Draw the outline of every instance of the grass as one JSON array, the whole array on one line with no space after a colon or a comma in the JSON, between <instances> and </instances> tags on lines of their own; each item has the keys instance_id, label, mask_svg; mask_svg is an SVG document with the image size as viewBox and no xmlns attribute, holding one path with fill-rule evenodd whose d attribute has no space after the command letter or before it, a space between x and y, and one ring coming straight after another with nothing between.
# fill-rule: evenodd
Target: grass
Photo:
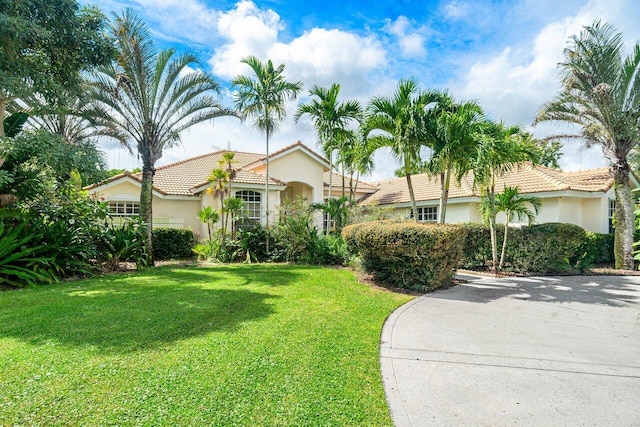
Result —
<instances>
[{"instance_id":1,"label":"grass","mask_svg":"<svg viewBox=\"0 0 640 427\"><path fill-rule=\"evenodd\" d=\"M378 349L381 327L387 315L412 297L374 289L358 283L350 271L314 267L273 265L201 267L161 267L145 272L103 277L38 288L0 292L0 425L391 425L379 372Z\"/></svg>"}]
</instances>

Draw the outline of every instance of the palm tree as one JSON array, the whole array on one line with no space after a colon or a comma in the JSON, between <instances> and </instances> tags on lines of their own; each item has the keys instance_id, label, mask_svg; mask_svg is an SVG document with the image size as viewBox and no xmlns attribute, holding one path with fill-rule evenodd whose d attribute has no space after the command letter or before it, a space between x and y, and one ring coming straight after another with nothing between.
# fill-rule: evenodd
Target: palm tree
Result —
<instances>
[{"instance_id":1,"label":"palm tree","mask_svg":"<svg viewBox=\"0 0 640 427\"><path fill-rule=\"evenodd\" d=\"M441 194L438 212L440 224L446 221L446 210L452 173L454 174L456 182L460 183L461 179L472 167L471 163L476 147L478 134L483 124L486 120L482 109L476 101L470 101L454 104L452 98L447 97L448 106L441 108L437 114L436 123L436 135L433 142L433 153L427 167L430 172L439 174L441 183Z\"/></svg>"},{"instance_id":2,"label":"palm tree","mask_svg":"<svg viewBox=\"0 0 640 427\"><path fill-rule=\"evenodd\" d=\"M221 223L222 239L224 243L226 233L226 228L224 210L224 197L229 191L229 174L226 170L219 168L215 168L207 180L211 187L207 190L215 197L220 197L220 203Z\"/></svg>"},{"instance_id":3,"label":"palm tree","mask_svg":"<svg viewBox=\"0 0 640 427\"><path fill-rule=\"evenodd\" d=\"M390 148L394 156L401 162L404 169L411 201L413 217L416 222L418 221L416 202L411 177L420 161L420 148L425 145L430 145L433 137L434 128L433 123L434 116L428 109L429 105L440 102L443 98L442 93L433 91L426 92L419 90L417 81L411 79L400 81L393 97L376 97L371 100L367 108L367 117L365 127L365 135L380 144ZM370 136L371 131L382 131L381 135Z\"/></svg>"},{"instance_id":4,"label":"palm tree","mask_svg":"<svg viewBox=\"0 0 640 427\"><path fill-rule=\"evenodd\" d=\"M503 240L499 265L499 270L503 269L508 234L509 224L514 218L521 220L527 217L529 225L533 222L541 207L541 202L539 198L532 196L524 196L520 194L518 187L505 187L502 193L495 195L495 201L494 206L496 214L502 211L505 215L505 224ZM490 220L491 210L491 203L489 197L483 197L481 205L481 210L485 221ZM529 204L533 209L529 209Z\"/></svg>"},{"instance_id":5,"label":"palm tree","mask_svg":"<svg viewBox=\"0 0 640 427\"><path fill-rule=\"evenodd\" d=\"M211 232L212 224L216 223L219 219L219 213L210 206L206 206L198 212L199 218L203 223L207 224L207 226L209 241L210 243L212 240L212 234Z\"/></svg>"},{"instance_id":6,"label":"palm tree","mask_svg":"<svg viewBox=\"0 0 640 427\"><path fill-rule=\"evenodd\" d=\"M257 129L265 132L266 144L265 220L266 226L269 227L269 141L271 136L278 128L280 121L286 119L285 101L295 100L302 89L302 82L287 82L283 76L284 68L284 63L275 68L271 60L264 63L254 56L250 56L241 61L250 66L254 75L254 79L248 76L240 75L233 79L232 84L238 90L235 96L235 107L244 119L251 117L254 119L254 125ZM267 240L267 253L268 251L268 238Z\"/></svg>"},{"instance_id":7,"label":"palm tree","mask_svg":"<svg viewBox=\"0 0 640 427\"><path fill-rule=\"evenodd\" d=\"M502 123L488 122L483 124L481 133L477 134L477 143L472 163L474 188L480 188L482 196L487 199L485 203L486 216L489 223L492 248L492 254L493 268L497 274L498 266L496 232L496 196L495 186L496 178L503 175L519 165L527 161L536 162L538 153L531 140L531 136L523 131L517 126L508 127Z\"/></svg>"},{"instance_id":8,"label":"palm tree","mask_svg":"<svg viewBox=\"0 0 640 427\"><path fill-rule=\"evenodd\" d=\"M219 86L212 76L200 70L192 70L188 67L198 61L190 54L179 55L172 49L157 51L152 41L148 28L140 18L130 10L126 10L121 17L116 15L111 30L118 44L118 50L115 63L92 72L89 95L93 98L91 117L100 129L102 134L116 139L132 152L134 147L142 161L142 180L140 200L140 215L146 224L148 265L153 265L152 215L153 183L156 161L161 158L164 149L179 144L181 132L199 123L234 113L221 107L216 98Z\"/></svg>"},{"instance_id":9,"label":"palm tree","mask_svg":"<svg viewBox=\"0 0 640 427\"><path fill-rule=\"evenodd\" d=\"M238 163L235 159L235 153L231 151L226 151L228 152L223 153L222 158L218 162L219 167L224 169L227 173L228 179L228 200L234 197L232 189L232 183L236 176L237 172L233 165ZM222 209L226 215L226 221L229 225L229 212Z\"/></svg>"},{"instance_id":10,"label":"palm tree","mask_svg":"<svg viewBox=\"0 0 640 427\"><path fill-rule=\"evenodd\" d=\"M351 205L351 199L345 195L338 198L330 198L323 203L314 203L310 206L314 209L318 209L326 213L329 219L329 223L327 229L331 231L334 234L338 235L346 224L348 220L349 213L349 209ZM333 219L333 223L332 225L331 219Z\"/></svg>"},{"instance_id":11,"label":"palm tree","mask_svg":"<svg viewBox=\"0 0 640 427\"><path fill-rule=\"evenodd\" d=\"M358 101L352 100L341 102L337 100L341 85L333 83L328 89L315 85L309 92L314 98L311 103L300 105L294 117L296 122L305 114L309 115L316 130L319 144L323 147L324 155L330 159L329 198L332 197L333 157L334 150L342 148L340 142L344 142L347 129L350 122L359 122L362 117L362 107ZM343 197L344 195L344 183L343 185Z\"/></svg>"},{"instance_id":12,"label":"palm tree","mask_svg":"<svg viewBox=\"0 0 640 427\"><path fill-rule=\"evenodd\" d=\"M573 35L564 51L565 62L560 63L562 89L553 100L542 106L536 122L549 121L559 121L578 125L581 129L581 134L571 136L583 138L587 146L600 145L613 170L616 203L615 214L615 264L617 268L632 269L634 265L632 255L634 220L634 211L629 183L630 168L627 159L630 152L640 141L640 43L636 43L629 56L623 57L626 51L622 34L617 32L612 25L595 21L591 26L585 27L579 36Z\"/></svg>"}]
</instances>

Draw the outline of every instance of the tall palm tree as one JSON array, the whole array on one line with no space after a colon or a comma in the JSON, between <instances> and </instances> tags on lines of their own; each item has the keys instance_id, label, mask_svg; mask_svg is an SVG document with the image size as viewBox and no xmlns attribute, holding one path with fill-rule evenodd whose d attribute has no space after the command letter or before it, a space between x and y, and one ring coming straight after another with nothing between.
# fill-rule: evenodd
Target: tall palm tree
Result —
<instances>
[{"instance_id":1,"label":"tall palm tree","mask_svg":"<svg viewBox=\"0 0 640 427\"><path fill-rule=\"evenodd\" d=\"M329 198L332 194L333 160L334 151L341 148L341 142L346 141L345 134L350 123L360 121L363 113L360 103L354 100L338 102L338 97L341 85L333 83L328 89L315 85L309 92L311 96L315 97L311 102L300 105L294 117L297 124L301 116L308 114L316 130L319 144L323 147L324 155L330 159ZM343 197L344 195L344 184L343 186Z\"/></svg>"},{"instance_id":2,"label":"tall palm tree","mask_svg":"<svg viewBox=\"0 0 640 427\"><path fill-rule=\"evenodd\" d=\"M535 122L557 121L575 124L581 128L581 134L572 136L583 138L587 146L600 145L613 170L616 203L615 214L615 264L617 268L633 269L632 249L634 224L634 211L629 183L630 169L627 158L630 152L640 141L640 43L636 43L627 57L622 34L609 24L596 21L591 26L585 27L579 36L573 35L564 51L565 62L560 63L562 89L553 100L543 105Z\"/></svg>"},{"instance_id":3,"label":"tall palm tree","mask_svg":"<svg viewBox=\"0 0 640 427\"><path fill-rule=\"evenodd\" d=\"M201 70L193 70L188 67L198 62L192 54L178 54L172 49L156 51L147 26L134 12L127 10L120 16L115 16L111 31L119 46L115 62L92 73L89 93L93 101L91 117L100 129L102 134L116 139L132 152L134 147L142 161L142 180L140 200L140 215L146 224L148 265L153 265L152 214L153 179L157 160L161 158L164 149L179 144L181 132L199 123L221 116L232 115L232 111L222 108L216 100L219 86L212 76Z\"/></svg>"},{"instance_id":4,"label":"tall palm tree","mask_svg":"<svg viewBox=\"0 0 640 427\"><path fill-rule=\"evenodd\" d=\"M223 153L222 158L218 162L218 166L223 169L227 172L228 180L228 201L234 197L232 189L232 183L236 176L237 172L233 165L239 163L235 159L235 153L231 151L226 151L228 152ZM223 207L223 214L226 215L226 222L228 226L229 220L230 212Z\"/></svg>"},{"instance_id":5,"label":"tall palm tree","mask_svg":"<svg viewBox=\"0 0 640 427\"><path fill-rule=\"evenodd\" d=\"M509 224L514 218L521 220L527 217L529 225L535 220L535 216L539 213L541 206L541 202L539 198L532 196L524 196L519 193L518 187L505 187L502 193L495 195L494 208L496 214L501 212L505 214L505 226L499 266L499 271L503 268L505 256ZM489 221L491 213L491 203L488 197L483 197L481 205L481 210L485 221Z\"/></svg>"},{"instance_id":6,"label":"tall palm tree","mask_svg":"<svg viewBox=\"0 0 640 427\"><path fill-rule=\"evenodd\" d=\"M431 91L421 91L416 80L411 79L400 81L393 97L374 97L367 106L367 117L365 127L365 136L377 140L379 144L389 147L396 158L401 162L404 169L411 201L413 217L416 222L418 221L417 209L411 177L420 161L420 150L422 146L431 144L434 130L434 115L429 110L430 105L441 101L443 97L441 92ZM372 131L382 131L382 134L370 136Z\"/></svg>"},{"instance_id":7,"label":"tall palm tree","mask_svg":"<svg viewBox=\"0 0 640 427\"><path fill-rule=\"evenodd\" d=\"M497 274L498 267L496 228L496 178L503 175L519 165L527 161L536 162L539 151L533 145L530 134L524 132L517 126L506 126L502 123L498 123L487 121L482 125L482 132L478 134L475 152L472 163L474 188L480 188L482 196L486 198L485 207L490 228L493 267Z\"/></svg>"},{"instance_id":8,"label":"tall palm tree","mask_svg":"<svg viewBox=\"0 0 640 427\"><path fill-rule=\"evenodd\" d=\"M428 165L428 170L432 173L440 174L441 188L441 194L438 213L440 223L444 223L446 219L446 210L452 174L459 184L462 178L472 167L471 163L476 148L477 138L483 124L486 120L482 109L476 101L468 101L460 103L454 103L452 98L447 97L447 105L437 113L436 122L436 133L433 143L433 153Z\"/></svg>"},{"instance_id":9,"label":"tall palm tree","mask_svg":"<svg viewBox=\"0 0 640 427\"><path fill-rule=\"evenodd\" d=\"M302 88L302 82L288 82L283 75L284 69L284 63L275 68L271 60L264 63L254 56L250 56L241 61L250 66L253 72L253 78L245 75L240 75L233 79L232 84L237 90L235 97L235 103L236 111L240 113L243 119L253 118L255 128L265 132L266 142L266 148L265 219L266 226L269 227L269 142L271 135L279 128L279 122L286 118L285 102L296 99Z\"/></svg>"}]
</instances>

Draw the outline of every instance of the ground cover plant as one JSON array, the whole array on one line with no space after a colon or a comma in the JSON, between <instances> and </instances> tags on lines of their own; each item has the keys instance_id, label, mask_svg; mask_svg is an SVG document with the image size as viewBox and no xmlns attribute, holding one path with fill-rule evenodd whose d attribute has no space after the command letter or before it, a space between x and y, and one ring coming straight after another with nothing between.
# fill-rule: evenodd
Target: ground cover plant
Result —
<instances>
[{"instance_id":1,"label":"ground cover plant","mask_svg":"<svg viewBox=\"0 0 640 427\"><path fill-rule=\"evenodd\" d=\"M49 286L0 292L0 425L124 425L129 424L162 425L391 425L378 368L378 346L381 327L387 315L412 297L376 289L357 283L352 271L304 266L252 264L204 268L167 266L140 272L99 277Z\"/></svg>"}]
</instances>

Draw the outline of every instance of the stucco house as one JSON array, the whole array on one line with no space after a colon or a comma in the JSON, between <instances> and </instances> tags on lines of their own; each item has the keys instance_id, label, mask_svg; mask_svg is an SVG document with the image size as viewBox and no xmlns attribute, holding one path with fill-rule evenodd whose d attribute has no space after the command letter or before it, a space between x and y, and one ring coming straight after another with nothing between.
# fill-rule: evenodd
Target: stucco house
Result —
<instances>
[{"instance_id":1,"label":"stucco house","mask_svg":"<svg viewBox=\"0 0 640 427\"><path fill-rule=\"evenodd\" d=\"M190 158L157 168L154 177L153 200L153 227L191 228L202 236L206 233L206 225L199 220L198 211L207 205L219 210L220 201L207 191L209 187L207 180L213 169L217 168L226 150ZM329 161L299 141L269 155L269 202L270 222L273 223L274 214L282 201L288 198L292 199L301 196L312 202L323 202L328 195ZM266 158L264 154L234 152L236 175L231 184L231 191L235 197L243 199L246 212L251 222L265 224L265 208ZM142 178L140 174L125 173L113 177L106 181L87 187L88 192L108 202L112 214L116 216L130 216L139 214L139 201ZM360 198L375 191L376 187L369 184L360 183L355 198ZM332 193L337 196L339 182L334 173ZM322 227L322 214L317 214L317 225Z\"/></svg>"},{"instance_id":2,"label":"stucco house","mask_svg":"<svg viewBox=\"0 0 640 427\"><path fill-rule=\"evenodd\" d=\"M521 193L539 197L543 206L536 219L536 223L553 222L573 223L593 232L610 233L614 205L613 178L608 167L574 172L567 172L527 163L496 179L496 189L499 193L506 186L517 186ZM198 211L207 205L219 210L220 201L207 191L209 187L207 179L227 150L223 150L190 158L157 168L154 179L153 200L154 227L190 228L202 236L206 234L206 226L199 221ZM281 202L289 198L304 197L310 202L322 202L329 197L329 161L299 141L270 155L269 210L272 222ZM237 174L231 185L233 195L244 200L245 208L250 221L257 224L265 224L265 181L266 158L264 154L235 152ZM388 209L393 217L409 218L411 213L409 194L405 178L396 178L373 184L360 181L352 183L358 204L364 208L379 207ZM123 173L101 183L87 187L88 192L108 202L112 213L117 216L138 215L141 180L141 174ZM446 215L447 223L481 222L479 207L481 198L478 190L473 188L473 175L468 173L458 185L452 181ZM437 221L440 192L439 177L426 174L412 176L420 221L433 222ZM342 176L333 172L331 191L333 198L342 195ZM318 213L316 219L318 228L322 228L322 215ZM637 178L632 175L631 184L635 189L639 186ZM346 194L349 195L349 178L345 178Z\"/></svg>"},{"instance_id":3,"label":"stucco house","mask_svg":"<svg viewBox=\"0 0 640 427\"><path fill-rule=\"evenodd\" d=\"M563 172L556 169L525 163L496 180L496 191L500 192L504 187L518 187L520 193L538 197L543 204L535 223L561 222L575 224L593 232L610 233L614 206L613 176L608 168L602 168L571 172ZM452 180L445 219L447 223L481 222L479 207L481 199L478 189L473 189L473 175L469 173L463 177L459 186ZM406 178L396 178L379 183L379 190L364 199L358 204L366 207L377 206L388 207L395 217L411 217L411 205ZM435 222L438 217L440 190L440 177L426 174L412 175L412 182L417 203L419 220L427 222ZM638 187L638 180L632 174L631 183L633 188ZM499 216L497 221L504 222L504 216Z\"/></svg>"}]
</instances>

